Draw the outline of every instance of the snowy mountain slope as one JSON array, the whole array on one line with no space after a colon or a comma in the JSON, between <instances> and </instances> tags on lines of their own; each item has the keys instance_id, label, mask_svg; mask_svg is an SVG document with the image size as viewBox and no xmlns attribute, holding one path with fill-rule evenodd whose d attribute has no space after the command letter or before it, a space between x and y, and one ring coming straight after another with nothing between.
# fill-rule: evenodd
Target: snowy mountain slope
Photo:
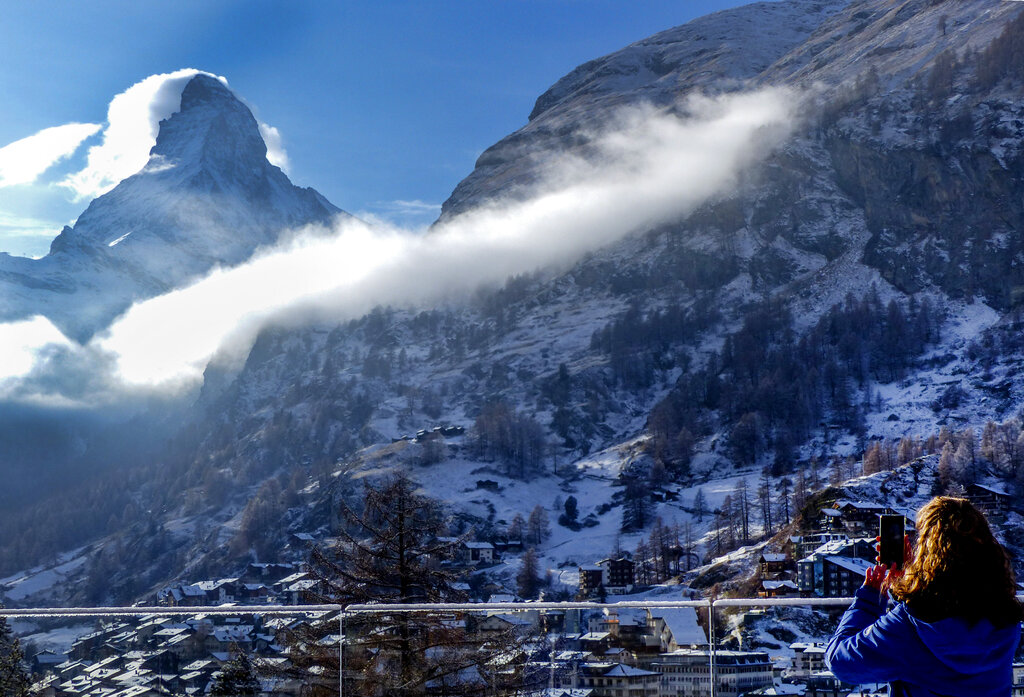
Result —
<instances>
[{"instance_id":1,"label":"snowy mountain slope","mask_svg":"<svg viewBox=\"0 0 1024 697\"><path fill-rule=\"evenodd\" d=\"M757 77L762 81L815 82L834 87L873 67L889 86L898 87L907 81L924 73L941 51L952 48L961 54L986 47L997 37L1008 20L1021 11L1012 4L995 0L934 1L930 0L874 0L866 2L858 0L829 15L811 37L774 63Z\"/></svg>"},{"instance_id":2,"label":"snowy mountain slope","mask_svg":"<svg viewBox=\"0 0 1024 697\"><path fill-rule=\"evenodd\" d=\"M295 187L281 170L267 162L265 145L251 112L219 80L199 73L184 86L179 110L163 122L146 167L91 203L72 227L66 227L51 245L50 254L37 260L0 255L0 320L13 320L37 314L45 315L70 336L82 340L92 335L135 301L167 292L219 265L234 265L249 257L257 247L275 242L282 233L312 224L325 224L341 212L314 190Z\"/></svg>"},{"instance_id":3,"label":"snowy mountain slope","mask_svg":"<svg viewBox=\"0 0 1024 697\"><path fill-rule=\"evenodd\" d=\"M430 308L380 308L355 322L263 331L238 375L209 370L206 387L159 494L138 501L141 510L166 510L177 558L204 559L189 572L241 557L273 554L285 532L330 529L326 488L352 494L361 478L395 467L407 469L484 537L540 504L556 519L555 497L578 496L582 518L592 513L597 524L577 531L557 527L539 551L550 568L605 555L618 537L628 550L646 533L624 524L626 486L637 477L656 494L647 513L690 525L703 555L713 552L713 516L698 520L692 505L699 489L710 507L720 506L744 477L753 485L767 466L786 472L835 455L858 457L872 438L930 435L944 423L961 426L1014 417L1024 402L1019 340L1023 163L1020 78L1012 71L982 80L993 43L1021 11L1015 2L790 1L738 8L676 28L576 69L541 97L529 124L488 151L446 204L444 216L456 215L477 203L516 194L517 186L531 183L549 155L585 143L584 131L618 105L648 100L665 105L694 90L731 90L762 83L819 84L793 137L729 191L686 218L608 246L566 269L544 269L468 299ZM660 451L655 433L666 396L697 403L681 386L705 368L725 387L741 370L723 366L744 326L777 304L792 314L791 333L799 338L816 329L847 296L857 302L873 297L871 320L884 321L890 301L903 308L928 300L941 320L924 348L884 375L870 369L887 358L883 349L832 372L831 392L849 393L844 405L820 388L821 412L786 453L764 448L747 463L736 456L735 429L764 380L699 413L704 430L689 433L687 458ZM495 403L525 441L540 433L534 460L473 445L478 419ZM471 432L434 450L396 439L449 422ZM735 572L748 568L753 547L723 560ZM110 531L143 546L146 534L124 526ZM970 46L980 52L958 56L944 77L949 53ZM290 494L324 498L304 508ZM859 340L838 330L839 350ZM836 418L841 406L853 415L848 424ZM796 400L779 390L773 404ZM501 572L514 575L515 559Z\"/></svg>"},{"instance_id":4,"label":"snowy mountain slope","mask_svg":"<svg viewBox=\"0 0 1024 697\"><path fill-rule=\"evenodd\" d=\"M614 53L578 66L538 98L527 125L486 150L480 157L473 172L460 183L443 206L441 220L484 202L498 190L505 196L514 195L520 187L527 188L537 179L535 171L554 153L586 144L580 131L605 119L617 108L646 101L665 107L690 92L734 90L764 71L768 66L807 39L827 17L843 8L848 0L785 0L781 2L762 2L716 13L645 39Z\"/></svg>"}]
</instances>

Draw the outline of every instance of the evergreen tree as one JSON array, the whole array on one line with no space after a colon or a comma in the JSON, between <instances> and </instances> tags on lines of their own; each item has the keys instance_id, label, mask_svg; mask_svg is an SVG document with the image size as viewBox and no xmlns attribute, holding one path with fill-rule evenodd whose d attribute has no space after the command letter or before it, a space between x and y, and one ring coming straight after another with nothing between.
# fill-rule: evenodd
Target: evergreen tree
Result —
<instances>
[{"instance_id":1,"label":"evergreen tree","mask_svg":"<svg viewBox=\"0 0 1024 697\"><path fill-rule=\"evenodd\" d=\"M574 522L578 516L578 502L575 496L570 495L564 502L564 512L567 519Z\"/></svg>"},{"instance_id":2,"label":"evergreen tree","mask_svg":"<svg viewBox=\"0 0 1024 697\"><path fill-rule=\"evenodd\" d=\"M558 520L559 524L572 529L577 530L581 527L577 521L578 517L578 502L575 496L570 495L565 501L563 505L563 511Z\"/></svg>"},{"instance_id":3,"label":"evergreen tree","mask_svg":"<svg viewBox=\"0 0 1024 697\"><path fill-rule=\"evenodd\" d=\"M624 493L621 530L626 531L642 530L647 524L649 516L649 494L646 486L636 476L623 476L625 488Z\"/></svg>"},{"instance_id":4,"label":"evergreen tree","mask_svg":"<svg viewBox=\"0 0 1024 697\"><path fill-rule=\"evenodd\" d=\"M31 682L23 661L24 657L18 638L14 635L5 617L0 617L0 697L28 697Z\"/></svg>"},{"instance_id":5,"label":"evergreen tree","mask_svg":"<svg viewBox=\"0 0 1024 697\"><path fill-rule=\"evenodd\" d=\"M245 653L235 646L236 656L222 667L221 671L216 675L209 692L211 697L255 697L260 691L260 684L256 676L253 664Z\"/></svg>"}]
</instances>

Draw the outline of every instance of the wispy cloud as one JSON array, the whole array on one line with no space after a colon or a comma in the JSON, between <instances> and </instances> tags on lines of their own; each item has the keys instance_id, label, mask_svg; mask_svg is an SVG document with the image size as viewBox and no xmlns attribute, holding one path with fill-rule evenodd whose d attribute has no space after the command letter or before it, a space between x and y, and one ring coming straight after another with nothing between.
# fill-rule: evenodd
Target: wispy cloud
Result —
<instances>
[{"instance_id":1,"label":"wispy cloud","mask_svg":"<svg viewBox=\"0 0 1024 697\"><path fill-rule=\"evenodd\" d=\"M64 223L9 214L0 211L0 237L13 235L47 237L52 238L60 230Z\"/></svg>"},{"instance_id":2,"label":"wispy cloud","mask_svg":"<svg viewBox=\"0 0 1024 697\"><path fill-rule=\"evenodd\" d=\"M32 183L48 169L58 162L72 155L79 147L83 141L96 133L102 128L102 124L73 123L44 129L32 135L9 144L0 149L0 187Z\"/></svg>"},{"instance_id":3,"label":"wispy cloud","mask_svg":"<svg viewBox=\"0 0 1024 697\"><path fill-rule=\"evenodd\" d=\"M43 317L38 316L28 320L0 325L0 379L26 375L43 358L46 351L71 344L50 321Z\"/></svg>"},{"instance_id":4,"label":"wispy cloud","mask_svg":"<svg viewBox=\"0 0 1024 697\"><path fill-rule=\"evenodd\" d=\"M114 97L108 106L107 123L101 143L90 148L86 168L67 177L60 183L71 190L79 199L93 198L107 192L122 180L136 173L146 165L150 150L156 142L160 121L167 118L180 108L181 94L185 84L195 75L204 71L189 68L168 73L149 76ZM223 82L227 84L225 78L213 75Z\"/></svg>"},{"instance_id":5,"label":"wispy cloud","mask_svg":"<svg viewBox=\"0 0 1024 697\"><path fill-rule=\"evenodd\" d=\"M379 303L404 305L430 303L540 266L570 263L583 254L658 223L678 218L729 185L740 170L786 134L794 98L789 92L771 90L716 99L693 99L685 104L685 118L649 106L623 111L604 132L589 135L594 145L588 158L563 158L551 167L535 195L522 202L499 202L448 221L427 235L406 229L373 227L358 221L343 221L332 236L308 235L236 269L219 271L194 286L134 306L98 343L117 356L121 375L130 382L151 383L183 376L198 380L206 361L225 344L246 348L261 325L285 312L333 318L357 317Z\"/></svg>"},{"instance_id":6,"label":"wispy cloud","mask_svg":"<svg viewBox=\"0 0 1024 697\"><path fill-rule=\"evenodd\" d=\"M80 352L98 365L112 360L114 373L123 383L146 389L195 385L213 354L244 357L258 329L270 322L339 321L359 316L378 304L424 306L503 280L512 274L573 263L583 254L650 227L675 220L734 184L737 174L779 143L789 131L798 99L792 92L772 89L711 99L693 98L671 110L641 107L621 111L603 130L582 135L590 142L586 157L562 157L553 163L531 197L516 201L500 201L449 220L423 234L422 230L376 225L346 218L330 234L312 229L236 268L216 271L194 285L136 305Z\"/></svg>"},{"instance_id":7,"label":"wispy cloud","mask_svg":"<svg viewBox=\"0 0 1024 697\"><path fill-rule=\"evenodd\" d=\"M389 208L398 212L419 213L430 213L439 214L441 210L441 204L430 203L417 200L397 200L384 205L385 208Z\"/></svg>"},{"instance_id":8,"label":"wispy cloud","mask_svg":"<svg viewBox=\"0 0 1024 697\"><path fill-rule=\"evenodd\" d=\"M259 130L262 137L267 148L267 160L287 173L289 169L289 162L287 154L283 145L283 139L278 129L263 122L259 122Z\"/></svg>"},{"instance_id":9,"label":"wispy cloud","mask_svg":"<svg viewBox=\"0 0 1024 697\"><path fill-rule=\"evenodd\" d=\"M357 217L377 223L411 227L424 227L435 221L441 212L442 205L418 200L394 200L396 201L377 202L368 210L361 210L356 213Z\"/></svg>"}]
</instances>

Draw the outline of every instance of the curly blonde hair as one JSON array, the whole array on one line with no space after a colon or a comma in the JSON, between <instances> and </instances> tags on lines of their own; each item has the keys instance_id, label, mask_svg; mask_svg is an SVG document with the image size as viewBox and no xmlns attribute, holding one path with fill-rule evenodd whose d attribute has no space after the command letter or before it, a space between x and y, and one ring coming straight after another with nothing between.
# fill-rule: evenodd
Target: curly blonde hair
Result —
<instances>
[{"instance_id":1,"label":"curly blonde hair","mask_svg":"<svg viewBox=\"0 0 1024 697\"><path fill-rule=\"evenodd\" d=\"M891 587L893 597L906 603L914 616L929 622L953 616L963 617L971 623L987 618L998 627L1021 621L1024 614L1017 599L1014 574L1008 555L995 538L984 515L965 498L936 497L919 510L916 521L917 539L913 555L906 565L903 574Z\"/></svg>"}]
</instances>

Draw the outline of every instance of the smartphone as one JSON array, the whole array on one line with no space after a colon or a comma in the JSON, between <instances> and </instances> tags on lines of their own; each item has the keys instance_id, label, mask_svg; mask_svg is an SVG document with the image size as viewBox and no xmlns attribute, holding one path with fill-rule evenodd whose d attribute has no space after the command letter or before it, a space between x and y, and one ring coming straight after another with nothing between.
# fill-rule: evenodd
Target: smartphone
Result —
<instances>
[{"instance_id":1,"label":"smartphone","mask_svg":"<svg viewBox=\"0 0 1024 697\"><path fill-rule=\"evenodd\" d=\"M905 545L904 541L906 521L905 517L901 515L881 515L879 527L879 563L888 567L895 563L898 568L902 568L904 564Z\"/></svg>"}]
</instances>

